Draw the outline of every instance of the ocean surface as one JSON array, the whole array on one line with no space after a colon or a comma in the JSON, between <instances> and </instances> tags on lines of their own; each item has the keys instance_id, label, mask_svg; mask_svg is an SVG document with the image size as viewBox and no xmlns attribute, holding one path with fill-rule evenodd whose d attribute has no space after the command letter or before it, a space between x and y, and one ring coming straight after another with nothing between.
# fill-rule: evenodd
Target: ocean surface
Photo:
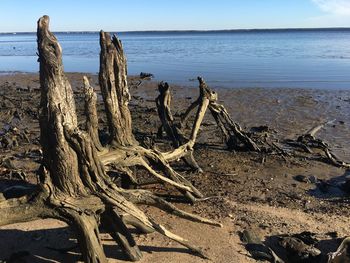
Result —
<instances>
[{"instance_id":1,"label":"ocean surface","mask_svg":"<svg viewBox=\"0 0 350 263\"><path fill-rule=\"evenodd\" d=\"M200 32L126 32L117 34L122 41L127 56L129 74L138 74L142 72L148 72L154 74L156 80L163 80L173 83L191 85L198 85L194 80L199 75L204 77L210 85L217 87L264 87L297 88L350 89L350 29L338 29L336 30L284 30ZM63 49L63 57L65 72L86 72L97 73L99 66L99 33L55 33ZM0 73L5 74L9 72L38 72L38 66L35 33L19 33L15 34L0 34Z\"/></svg>"}]
</instances>

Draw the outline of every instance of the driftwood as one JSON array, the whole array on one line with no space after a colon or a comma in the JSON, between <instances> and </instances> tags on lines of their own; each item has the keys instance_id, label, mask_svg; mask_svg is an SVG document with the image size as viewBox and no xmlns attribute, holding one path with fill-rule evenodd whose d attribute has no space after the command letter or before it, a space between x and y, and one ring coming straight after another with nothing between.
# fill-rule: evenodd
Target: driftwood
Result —
<instances>
[{"instance_id":1,"label":"driftwood","mask_svg":"<svg viewBox=\"0 0 350 263\"><path fill-rule=\"evenodd\" d=\"M106 230L119 245L129 260L136 261L143 257L127 227L131 225L144 232L157 232L183 245L199 256L206 258L201 249L192 245L185 239L174 234L144 214L136 205L143 204L155 206L169 213L194 221L219 226L219 223L185 212L146 190L124 189L115 184L107 174L108 164L113 164L122 169L135 165L141 165L162 182L175 187L192 200L203 196L186 179L171 168L168 161L174 158L181 158L187 150L192 147L208 102L203 103L195 122L190 141L168 153L161 153L140 147L132 134L130 113L128 107L129 95L126 77L126 62L120 41L114 36L112 41L108 33L101 32L101 49L100 84L105 104L110 134L110 144L102 146L98 138L95 96L86 78L84 80L85 86L87 127L87 131L79 130L72 88L63 71L61 48L56 38L49 30L49 17L45 16L39 19L37 32L40 69L41 101L40 106L40 142L44 153L40 173L40 183L37 190L28 196L0 201L0 226L15 223L29 221L40 218L54 218L64 221L75 229L84 262L102 263L107 261L99 235L99 228ZM158 170L164 173L156 172L150 165L157 165Z\"/></svg>"},{"instance_id":2,"label":"driftwood","mask_svg":"<svg viewBox=\"0 0 350 263\"><path fill-rule=\"evenodd\" d=\"M218 96L215 92L211 90L201 77L198 77L199 82L201 87L198 99L191 104L186 111L182 114L181 118L180 127L184 127L186 124L191 113L195 108L199 106L204 94L208 93L213 94L209 103L208 107L217 124L223 135L225 143L230 150L241 150L256 151L260 152L261 151L257 144L251 139L247 133L243 131L239 124L234 122L229 115L227 111L223 105L217 103Z\"/></svg>"},{"instance_id":3,"label":"driftwood","mask_svg":"<svg viewBox=\"0 0 350 263\"><path fill-rule=\"evenodd\" d=\"M186 141L183 130L186 126L191 113L200 105L206 94L211 94L210 96L208 108L222 134L223 139L228 149L235 151L252 151L267 154L276 154L285 157L293 156L298 157L305 157L314 160L318 160L339 167L350 168L350 164L339 159L331 150L328 144L316 137L317 132L322 128L333 121L324 122L314 127L294 140L287 139L279 141L269 134L269 128L264 126L256 128L248 132L243 130L238 123L234 122L223 105L217 102L217 94L209 88L201 77L197 77L200 83L200 89L199 96L186 110L181 116L180 120L177 120L172 116L170 107L171 101L171 95L168 83L159 83L159 90L160 94L156 100L159 115L162 125L157 132L161 135L163 128L167 134L176 148L181 142ZM191 151L190 157L194 160Z\"/></svg>"},{"instance_id":4,"label":"driftwood","mask_svg":"<svg viewBox=\"0 0 350 263\"><path fill-rule=\"evenodd\" d=\"M331 120L333 121L328 121L315 126L309 130L304 134L300 135L296 140L286 140L283 142L289 146L292 146L294 151L300 150L306 154L308 154L311 158L319 160L330 164L339 167L350 168L350 164L347 163L339 159L331 150L328 144L322 140L318 138L316 138L316 134L324 127L334 122L336 120Z\"/></svg>"},{"instance_id":5,"label":"driftwood","mask_svg":"<svg viewBox=\"0 0 350 263\"><path fill-rule=\"evenodd\" d=\"M243 150L261 151L255 142L250 138L248 134L243 131L240 126L231 119L224 106L217 103L217 94L208 87L203 78L198 77L199 85L199 96L196 101L192 103L182 115L180 121L176 121L171 112L171 96L169 84L161 82L158 86L159 95L156 99L158 114L162 124L158 130L158 136L161 136L164 129L174 148L176 148L188 140L184 134L183 129L187 124L190 115L196 108L201 109L204 102L208 103L207 109L209 109L222 133L225 141L230 150ZM201 171L193 156L193 145L186 155L181 157L193 169Z\"/></svg>"},{"instance_id":6,"label":"driftwood","mask_svg":"<svg viewBox=\"0 0 350 263\"><path fill-rule=\"evenodd\" d=\"M182 157L185 163L195 171L202 172L202 170L199 166L194 158L193 153L193 148L196 135L193 138L193 136L189 139L185 136L180 128L181 124L176 123L171 111L171 98L170 88L168 84L162 82L158 84L159 95L156 99L156 103L158 114L162 124L159 128L157 133L158 137L162 137L163 129L171 141L174 148L178 148L178 147L187 143L189 147ZM207 107L207 103L211 101L214 94L209 91L205 89L205 85L204 80L200 78L200 82L199 87L201 95L200 99L198 99L198 106L200 105L199 109L197 113L197 119L202 115L204 115Z\"/></svg>"}]
</instances>

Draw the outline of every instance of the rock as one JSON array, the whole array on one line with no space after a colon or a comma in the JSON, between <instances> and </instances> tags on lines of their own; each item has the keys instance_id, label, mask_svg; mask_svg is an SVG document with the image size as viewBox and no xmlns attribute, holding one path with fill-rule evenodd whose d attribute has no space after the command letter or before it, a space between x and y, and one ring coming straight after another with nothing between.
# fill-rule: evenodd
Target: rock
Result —
<instances>
[{"instance_id":1,"label":"rock","mask_svg":"<svg viewBox=\"0 0 350 263\"><path fill-rule=\"evenodd\" d=\"M317 177L316 177L312 175L313 176L309 176L308 178L309 182L313 183L314 184L318 182L318 181Z\"/></svg>"},{"instance_id":2,"label":"rock","mask_svg":"<svg viewBox=\"0 0 350 263\"><path fill-rule=\"evenodd\" d=\"M318 262L320 254L321 256L321 251L313 246L305 244L303 241L298 238L289 236L287 237L282 237L279 243L282 247L286 249L288 257L289 258L290 258L292 262Z\"/></svg>"},{"instance_id":3,"label":"rock","mask_svg":"<svg viewBox=\"0 0 350 263\"><path fill-rule=\"evenodd\" d=\"M264 125L260 126L254 127L251 127L250 131L254 133L256 133L269 132L270 130L268 126Z\"/></svg>"},{"instance_id":4,"label":"rock","mask_svg":"<svg viewBox=\"0 0 350 263\"><path fill-rule=\"evenodd\" d=\"M291 235L294 237L299 239L305 243L305 244L310 245L315 245L318 241L317 237L316 239L315 237L315 233L313 233L309 231L303 231L305 232L300 232L302 233Z\"/></svg>"},{"instance_id":5,"label":"rock","mask_svg":"<svg viewBox=\"0 0 350 263\"><path fill-rule=\"evenodd\" d=\"M35 187L31 186L15 185L7 188L2 192L3 195L6 199L17 198L30 194L34 189L34 188Z\"/></svg>"},{"instance_id":6,"label":"rock","mask_svg":"<svg viewBox=\"0 0 350 263\"><path fill-rule=\"evenodd\" d=\"M141 72L139 76L141 76L139 77L143 79L146 78L154 78L154 75L150 73L142 72Z\"/></svg>"},{"instance_id":7,"label":"rock","mask_svg":"<svg viewBox=\"0 0 350 263\"><path fill-rule=\"evenodd\" d=\"M241 240L246 243L248 244L249 243L258 244L262 244L261 240L253 231L249 230L244 230L241 234Z\"/></svg>"},{"instance_id":8,"label":"rock","mask_svg":"<svg viewBox=\"0 0 350 263\"><path fill-rule=\"evenodd\" d=\"M309 180L306 176L302 175L297 175L293 177L293 179L299 182L308 183L309 183Z\"/></svg>"},{"instance_id":9,"label":"rock","mask_svg":"<svg viewBox=\"0 0 350 263\"><path fill-rule=\"evenodd\" d=\"M270 262L283 263L285 262L279 258L270 247L266 246L254 232L249 230L244 230L241 234L241 240L246 243L245 246L246 250L250 253L253 258L257 260L266 260Z\"/></svg>"}]
</instances>

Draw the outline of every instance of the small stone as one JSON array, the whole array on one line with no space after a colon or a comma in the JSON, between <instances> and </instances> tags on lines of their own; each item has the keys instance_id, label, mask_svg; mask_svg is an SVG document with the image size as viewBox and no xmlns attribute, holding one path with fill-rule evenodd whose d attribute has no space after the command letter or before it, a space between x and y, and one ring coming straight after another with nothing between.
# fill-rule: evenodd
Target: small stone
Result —
<instances>
[{"instance_id":1,"label":"small stone","mask_svg":"<svg viewBox=\"0 0 350 263\"><path fill-rule=\"evenodd\" d=\"M34 188L35 187L31 186L15 185L7 188L3 191L3 196L7 199L15 198L19 198L20 197L31 193L34 189Z\"/></svg>"},{"instance_id":2,"label":"small stone","mask_svg":"<svg viewBox=\"0 0 350 263\"><path fill-rule=\"evenodd\" d=\"M318 180L317 177L313 176L309 176L308 178L309 182L314 183L314 184L317 183Z\"/></svg>"},{"instance_id":3,"label":"small stone","mask_svg":"<svg viewBox=\"0 0 350 263\"><path fill-rule=\"evenodd\" d=\"M338 238L338 233L335 231L330 231L332 232L327 232L326 235L334 239L337 238Z\"/></svg>"},{"instance_id":4,"label":"small stone","mask_svg":"<svg viewBox=\"0 0 350 263\"><path fill-rule=\"evenodd\" d=\"M308 183L309 183L309 181L307 177L303 175L297 175L293 177L293 179L299 182Z\"/></svg>"}]
</instances>

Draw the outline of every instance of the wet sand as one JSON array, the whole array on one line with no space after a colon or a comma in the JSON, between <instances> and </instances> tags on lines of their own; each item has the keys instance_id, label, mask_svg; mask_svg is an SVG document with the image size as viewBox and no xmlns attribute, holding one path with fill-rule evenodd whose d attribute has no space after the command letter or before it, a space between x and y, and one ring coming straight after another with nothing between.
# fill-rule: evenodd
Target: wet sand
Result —
<instances>
[{"instance_id":1,"label":"wet sand","mask_svg":"<svg viewBox=\"0 0 350 263\"><path fill-rule=\"evenodd\" d=\"M204 172L203 174L190 174L180 162L174 165L207 196L216 197L194 205L176 204L185 210L218 220L225 225L222 229L190 222L167 215L154 208L143 207L143 210L150 214L174 232L187 238L205 250L213 262L256 262L249 255L242 244L237 233L245 229L252 229L269 243L273 243L276 235L299 233L303 231L313 231L320 241L319 245L324 253L334 251L342 237L350 235L348 220L350 213L349 196L335 186L349 176L349 171L316 161L293 158L285 159L278 156L264 156L254 153L227 152L212 118L207 114L202 126L194 154ZM294 138L320 123L331 120L336 120L331 124L323 128L318 134L342 160L350 162L350 91L287 89L259 89L255 88L235 89L221 88L217 90L220 102L224 104L234 120L247 129L253 126L266 125L275 131L278 138ZM39 131L37 110L40 98L39 82L37 74L0 75L0 192L12 185L17 184L25 177L29 184L36 184L36 171L40 159L38 135ZM54 220L41 220L30 223L18 224L1 227L0 236L0 259L9 258L11 254L20 251L27 251L29 256L23 257L28 262L74 262L79 260L79 249L75 248L68 252L60 252L54 249L73 247L76 241L72 232L64 223ZM148 136L154 137L160 124L157 114L154 100L157 95L157 83L150 81L144 81L137 87L138 78L131 78L129 82L132 99L130 103L135 135L141 143ZM144 255L142 262L189 262L208 262L187 253L186 249L156 234L136 235L136 239ZM197 89L173 85L173 113L180 113L197 98ZM123 257L118 248L107 234L103 234L103 242L110 262L123 262ZM82 112L82 73L67 74L75 91L78 113ZM325 191L315 184L316 179L331 182L330 190ZM105 117L102 111L101 97L99 103L101 129L105 123ZM90 74L91 84L99 91L97 77ZM293 177L299 175L314 179L303 182L296 181ZM18 143L6 145L14 137ZM80 114L80 124L85 121ZM155 185L148 187L156 191ZM329 232L336 232L338 239L334 235Z\"/></svg>"}]
</instances>

